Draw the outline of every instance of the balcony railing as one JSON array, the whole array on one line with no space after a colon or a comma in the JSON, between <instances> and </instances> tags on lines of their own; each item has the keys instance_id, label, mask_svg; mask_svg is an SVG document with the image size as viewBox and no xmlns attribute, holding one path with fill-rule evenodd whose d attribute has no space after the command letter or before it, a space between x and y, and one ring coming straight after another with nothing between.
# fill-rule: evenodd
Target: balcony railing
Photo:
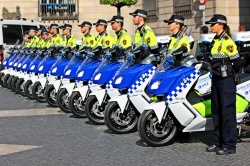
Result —
<instances>
[{"instance_id":1,"label":"balcony railing","mask_svg":"<svg viewBox=\"0 0 250 166\"><path fill-rule=\"evenodd\" d=\"M79 0L39 0L38 3L38 9L39 9L38 13L38 17L40 17L42 21L49 20L54 20L52 21L59 20L65 20L63 21L75 20L79 21Z\"/></svg>"}]
</instances>

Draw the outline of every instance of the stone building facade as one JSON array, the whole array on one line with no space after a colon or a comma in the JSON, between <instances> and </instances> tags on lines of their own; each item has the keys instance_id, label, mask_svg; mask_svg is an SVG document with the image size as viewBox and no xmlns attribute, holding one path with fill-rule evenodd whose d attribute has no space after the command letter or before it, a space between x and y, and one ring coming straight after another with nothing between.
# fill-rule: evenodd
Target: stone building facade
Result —
<instances>
[{"instance_id":1,"label":"stone building facade","mask_svg":"<svg viewBox=\"0 0 250 166\"><path fill-rule=\"evenodd\" d=\"M168 32L167 25L162 21L169 18L177 10L175 8L177 0L139 0L137 4L129 7L121 7L121 14L125 19L124 27L132 37L136 28L133 24L132 18L128 13L133 11L138 8L145 8L151 10L152 6L156 8L155 14L156 16L153 20L148 23L154 30L157 35L165 35L167 34L172 35ZM205 20L208 20L215 13L220 13L226 15L232 32L237 32L239 24L246 24L247 29L250 24L250 19L248 19L250 12L250 5L249 0L207 0L206 4L205 15ZM79 4L78 3L79 15L78 20L41 20L47 25L54 23L61 24L65 23L69 23L73 25L73 31L72 33L76 35L79 40L82 35L80 32L80 28L76 26L85 20L93 23L100 19L104 19L108 20L112 18L113 15L116 15L116 8L108 5L100 5L98 0L76 0ZM25 18L31 20L39 20L38 14L39 10L39 0L13 0L9 1L0 1L0 10L5 7L11 12L16 12L16 6L20 6L21 18ZM199 5L198 0L179 0L180 3L186 2L191 3L191 10L189 13L185 13L184 16L186 18L185 23L188 27L192 28L192 34L195 40L197 40L199 35L199 30L202 25L202 11L199 10ZM114 34L109 25L108 32ZM96 36L95 28L92 29L92 30ZM53 0L57 2L61 0Z\"/></svg>"}]
</instances>

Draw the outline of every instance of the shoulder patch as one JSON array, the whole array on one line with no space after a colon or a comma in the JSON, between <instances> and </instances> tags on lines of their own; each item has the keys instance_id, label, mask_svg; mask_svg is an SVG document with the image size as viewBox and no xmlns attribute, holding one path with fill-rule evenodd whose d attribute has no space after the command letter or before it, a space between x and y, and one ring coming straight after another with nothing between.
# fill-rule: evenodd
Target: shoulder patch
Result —
<instances>
[{"instance_id":1,"label":"shoulder patch","mask_svg":"<svg viewBox=\"0 0 250 166\"><path fill-rule=\"evenodd\" d=\"M184 42L181 46L187 47L187 44L185 43Z\"/></svg>"},{"instance_id":2,"label":"shoulder patch","mask_svg":"<svg viewBox=\"0 0 250 166\"><path fill-rule=\"evenodd\" d=\"M123 40L123 44L126 45L127 43L127 41L125 40Z\"/></svg>"},{"instance_id":3,"label":"shoulder patch","mask_svg":"<svg viewBox=\"0 0 250 166\"><path fill-rule=\"evenodd\" d=\"M110 41L108 40L105 42L108 46L110 43Z\"/></svg>"},{"instance_id":4,"label":"shoulder patch","mask_svg":"<svg viewBox=\"0 0 250 166\"><path fill-rule=\"evenodd\" d=\"M222 37L226 40L228 40L230 38L226 35L225 35Z\"/></svg>"},{"instance_id":5,"label":"shoulder patch","mask_svg":"<svg viewBox=\"0 0 250 166\"><path fill-rule=\"evenodd\" d=\"M148 43L150 43L151 39L150 41L150 37L148 37L147 42Z\"/></svg>"},{"instance_id":6,"label":"shoulder patch","mask_svg":"<svg viewBox=\"0 0 250 166\"><path fill-rule=\"evenodd\" d=\"M90 44L93 44L95 42L92 40L91 39Z\"/></svg>"},{"instance_id":7,"label":"shoulder patch","mask_svg":"<svg viewBox=\"0 0 250 166\"><path fill-rule=\"evenodd\" d=\"M234 46L233 45L228 45L226 48L231 54L234 50Z\"/></svg>"}]
</instances>

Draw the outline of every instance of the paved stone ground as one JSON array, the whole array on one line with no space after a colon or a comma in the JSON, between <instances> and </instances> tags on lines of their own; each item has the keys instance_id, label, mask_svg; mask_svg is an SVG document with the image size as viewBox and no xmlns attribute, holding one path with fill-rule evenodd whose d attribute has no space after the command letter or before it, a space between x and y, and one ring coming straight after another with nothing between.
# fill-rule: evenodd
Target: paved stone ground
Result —
<instances>
[{"instance_id":1,"label":"paved stone ground","mask_svg":"<svg viewBox=\"0 0 250 166\"><path fill-rule=\"evenodd\" d=\"M0 145L24 145L36 147L29 150L25 150L0 156L0 166L66 166L70 165L74 166L91 165L95 166L102 165L133 165L137 166L154 165L242 165L248 165L250 161L248 155L250 152L250 135L245 130L243 134L244 135L243 142L237 144L237 154L225 156L218 156L213 153L206 153L205 149L212 139L212 132L202 132L192 133L190 139L177 139L175 143L171 145L163 147L150 147L144 144L136 132L130 134L118 135L110 133L105 126L99 126L93 125L86 119L78 119L73 117L69 114L65 114L59 111L59 109L51 108L53 114L46 113L43 115L33 115L7 116L1 117L1 112L9 110L18 112L25 110L33 112L40 111L42 107L47 110L49 108L46 103L38 103L21 96L1 87L0 88ZM58 115L53 113L58 111Z\"/></svg>"}]
</instances>

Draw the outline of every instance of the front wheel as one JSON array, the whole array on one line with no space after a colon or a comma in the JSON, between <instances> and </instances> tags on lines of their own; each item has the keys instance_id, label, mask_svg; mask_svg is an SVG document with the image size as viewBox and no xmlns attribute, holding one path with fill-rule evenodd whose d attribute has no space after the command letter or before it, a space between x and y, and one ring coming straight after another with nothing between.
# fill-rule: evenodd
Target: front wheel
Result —
<instances>
[{"instance_id":1,"label":"front wheel","mask_svg":"<svg viewBox=\"0 0 250 166\"><path fill-rule=\"evenodd\" d=\"M146 110L148 111L144 111L141 115L138 122L138 131L139 135L144 142L149 145L154 147L168 145L173 142L178 130L177 129L177 123L175 119L172 115L167 115L166 119L159 123L157 118L156 115L153 110Z\"/></svg>"},{"instance_id":2,"label":"front wheel","mask_svg":"<svg viewBox=\"0 0 250 166\"><path fill-rule=\"evenodd\" d=\"M7 83L9 76L10 78L10 74L7 74L3 76L4 78L3 79L3 83L4 87L6 87L7 89L8 85Z\"/></svg>"},{"instance_id":3,"label":"front wheel","mask_svg":"<svg viewBox=\"0 0 250 166\"><path fill-rule=\"evenodd\" d=\"M33 84L31 80L29 80L25 82L24 87L24 91L26 95L29 99L34 99L33 95L32 94L32 84Z\"/></svg>"},{"instance_id":4,"label":"front wheel","mask_svg":"<svg viewBox=\"0 0 250 166\"><path fill-rule=\"evenodd\" d=\"M84 101L83 101L81 96L79 92L78 91L74 91L71 95L69 99L69 107L73 115L78 118L82 118L86 117L85 111L84 107L85 107Z\"/></svg>"},{"instance_id":5,"label":"front wheel","mask_svg":"<svg viewBox=\"0 0 250 166\"><path fill-rule=\"evenodd\" d=\"M58 107L56 97L57 95L56 90L54 86L55 85L48 85L46 88L44 93L46 102L51 106L54 107Z\"/></svg>"},{"instance_id":6,"label":"front wheel","mask_svg":"<svg viewBox=\"0 0 250 166\"><path fill-rule=\"evenodd\" d=\"M61 88L58 93L57 96L57 103L59 107L63 112L67 113L71 113L70 109L69 108L69 94L66 88Z\"/></svg>"},{"instance_id":7,"label":"front wheel","mask_svg":"<svg viewBox=\"0 0 250 166\"><path fill-rule=\"evenodd\" d=\"M100 125L105 124L104 119L104 108L100 106L100 105L96 97L97 96L89 96L87 100L86 99L85 109L86 115L89 120L94 124Z\"/></svg>"},{"instance_id":8,"label":"front wheel","mask_svg":"<svg viewBox=\"0 0 250 166\"><path fill-rule=\"evenodd\" d=\"M17 76L13 78L12 77L11 84L11 89L15 92L17 92L16 85L17 87L17 82L19 78Z\"/></svg>"},{"instance_id":9,"label":"front wheel","mask_svg":"<svg viewBox=\"0 0 250 166\"><path fill-rule=\"evenodd\" d=\"M16 88L17 92L23 96L27 96L26 95L24 91L24 80L25 79L21 78L17 81Z\"/></svg>"},{"instance_id":10,"label":"front wheel","mask_svg":"<svg viewBox=\"0 0 250 166\"><path fill-rule=\"evenodd\" d=\"M44 93L44 89L41 84L40 82L35 82L33 86L32 87L32 94L34 98L35 99L39 102L45 102Z\"/></svg>"},{"instance_id":11,"label":"front wheel","mask_svg":"<svg viewBox=\"0 0 250 166\"><path fill-rule=\"evenodd\" d=\"M1 72L0 75L0 84L2 87L6 87L4 85L4 78L5 74Z\"/></svg>"},{"instance_id":12,"label":"front wheel","mask_svg":"<svg viewBox=\"0 0 250 166\"><path fill-rule=\"evenodd\" d=\"M104 118L106 126L113 132L117 134L122 134L136 131L137 127L136 125L137 125L139 115L136 114L135 109L131 104L131 103L126 111L122 113L120 108L117 102L111 102L107 104L107 105L104 112Z\"/></svg>"}]
</instances>

